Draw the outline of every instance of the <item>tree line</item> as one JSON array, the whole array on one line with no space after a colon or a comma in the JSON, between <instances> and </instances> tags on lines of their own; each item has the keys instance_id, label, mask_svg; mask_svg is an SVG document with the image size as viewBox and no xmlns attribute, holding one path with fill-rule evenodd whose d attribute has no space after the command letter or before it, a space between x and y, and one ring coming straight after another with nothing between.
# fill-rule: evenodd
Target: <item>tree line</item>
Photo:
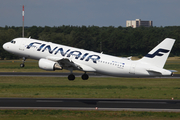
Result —
<instances>
[{"instance_id":1,"label":"tree line","mask_svg":"<svg viewBox=\"0 0 180 120\"><path fill-rule=\"evenodd\" d=\"M99 52L103 52L104 54L108 54L118 56L144 56L153 48L159 43L166 38L170 38L177 39L170 55L173 56L180 56L180 26L157 27L141 27L137 28L127 27L115 27L111 26L107 27L89 26L68 26L62 25L64 26L52 27L47 27L49 26L41 27L34 26L30 27L25 27L25 37L30 37L36 39L47 41L65 45L79 48ZM6 42L10 41L15 38L22 36L22 27L13 27L6 26L4 27L0 27L0 44L1 46ZM7 52L0 46L0 59L18 59L19 57L11 54Z\"/></svg>"}]
</instances>

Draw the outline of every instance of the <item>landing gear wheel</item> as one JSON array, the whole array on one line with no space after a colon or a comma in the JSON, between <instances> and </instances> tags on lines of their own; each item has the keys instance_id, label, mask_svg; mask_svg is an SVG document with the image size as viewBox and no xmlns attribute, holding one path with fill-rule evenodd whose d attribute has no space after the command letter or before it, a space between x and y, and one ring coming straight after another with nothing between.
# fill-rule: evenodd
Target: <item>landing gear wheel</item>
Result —
<instances>
[{"instance_id":1,"label":"landing gear wheel","mask_svg":"<svg viewBox=\"0 0 180 120\"><path fill-rule=\"evenodd\" d=\"M22 68L25 66L22 62L20 65L21 69Z\"/></svg>"},{"instance_id":2,"label":"landing gear wheel","mask_svg":"<svg viewBox=\"0 0 180 120\"><path fill-rule=\"evenodd\" d=\"M72 74L71 73L68 77L69 80L72 81L75 79L75 76Z\"/></svg>"},{"instance_id":3,"label":"landing gear wheel","mask_svg":"<svg viewBox=\"0 0 180 120\"><path fill-rule=\"evenodd\" d=\"M23 63L20 64L21 69L22 68L25 67L24 62L25 64L26 57L23 57L23 61L22 59Z\"/></svg>"},{"instance_id":4,"label":"landing gear wheel","mask_svg":"<svg viewBox=\"0 0 180 120\"><path fill-rule=\"evenodd\" d=\"M81 78L84 80L88 80L89 77L86 73L82 75Z\"/></svg>"}]
</instances>

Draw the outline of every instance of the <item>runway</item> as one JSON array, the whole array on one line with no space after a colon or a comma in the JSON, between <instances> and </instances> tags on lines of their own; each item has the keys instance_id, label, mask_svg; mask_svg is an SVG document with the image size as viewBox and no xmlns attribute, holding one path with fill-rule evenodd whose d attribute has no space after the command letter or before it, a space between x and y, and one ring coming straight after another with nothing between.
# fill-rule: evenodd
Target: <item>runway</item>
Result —
<instances>
[{"instance_id":1,"label":"runway","mask_svg":"<svg viewBox=\"0 0 180 120\"><path fill-rule=\"evenodd\" d=\"M0 72L0 76L29 76L44 77L66 77L71 73L66 72L68 73L62 72ZM91 77L111 77L113 76L108 76L95 73L86 73ZM158 77L154 77L157 78L180 78L180 74L175 74L172 76L168 76ZM75 76L79 77L84 73L74 73Z\"/></svg>"},{"instance_id":2,"label":"runway","mask_svg":"<svg viewBox=\"0 0 180 120\"><path fill-rule=\"evenodd\" d=\"M180 100L149 100L119 99L56 99L36 98L0 98L0 109L53 109L58 110L56 109L69 110L103 110L120 111L124 110L131 111L156 111L160 112L161 111L176 112L180 112ZM69 73L53 72L0 72L0 76L29 76L48 77L66 77L70 74ZM89 73L90 78L91 77L108 77L106 76L93 73ZM163 77L166 78L180 78L180 74L175 74L174 76L170 77ZM74 73L77 77L82 75L82 73Z\"/></svg>"},{"instance_id":3,"label":"runway","mask_svg":"<svg viewBox=\"0 0 180 120\"><path fill-rule=\"evenodd\" d=\"M162 111L175 112L180 112L180 100L146 100L126 99L60 99L55 99L37 98L0 98L0 109L53 109L58 110L56 109L69 110L103 110L120 111L124 110L133 111L158 111L158 112Z\"/></svg>"}]
</instances>

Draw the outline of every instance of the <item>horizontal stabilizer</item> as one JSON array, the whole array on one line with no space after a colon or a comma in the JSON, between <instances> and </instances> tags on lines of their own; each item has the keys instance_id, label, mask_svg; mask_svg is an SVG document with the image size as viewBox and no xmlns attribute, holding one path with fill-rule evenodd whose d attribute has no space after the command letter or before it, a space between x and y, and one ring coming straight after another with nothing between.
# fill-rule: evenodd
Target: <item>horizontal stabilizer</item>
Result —
<instances>
[{"instance_id":1,"label":"horizontal stabilizer","mask_svg":"<svg viewBox=\"0 0 180 120\"><path fill-rule=\"evenodd\" d=\"M175 70L169 70L169 71L174 73L175 72L179 72Z\"/></svg>"},{"instance_id":2,"label":"horizontal stabilizer","mask_svg":"<svg viewBox=\"0 0 180 120\"><path fill-rule=\"evenodd\" d=\"M160 71L156 69L149 69L146 71L155 73L159 74L162 74L161 71Z\"/></svg>"}]
</instances>

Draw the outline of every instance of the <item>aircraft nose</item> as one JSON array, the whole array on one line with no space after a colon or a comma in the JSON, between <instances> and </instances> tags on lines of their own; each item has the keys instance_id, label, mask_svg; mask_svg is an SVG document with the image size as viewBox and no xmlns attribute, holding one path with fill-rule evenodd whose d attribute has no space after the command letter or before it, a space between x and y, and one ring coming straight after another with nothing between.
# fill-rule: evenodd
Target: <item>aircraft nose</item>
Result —
<instances>
[{"instance_id":1,"label":"aircraft nose","mask_svg":"<svg viewBox=\"0 0 180 120\"><path fill-rule=\"evenodd\" d=\"M6 44L3 44L3 49L6 50L10 47L9 46L8 43L4 43Z\"/></svg>"}]
</instances>

